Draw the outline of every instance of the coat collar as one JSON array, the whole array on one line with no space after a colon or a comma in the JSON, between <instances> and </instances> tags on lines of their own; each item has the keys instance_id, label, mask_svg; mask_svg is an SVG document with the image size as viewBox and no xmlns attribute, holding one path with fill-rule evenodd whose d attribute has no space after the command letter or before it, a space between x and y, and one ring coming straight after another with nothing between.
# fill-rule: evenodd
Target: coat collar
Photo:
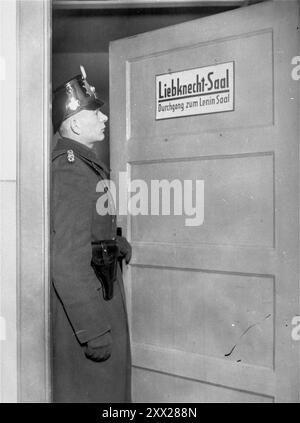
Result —
<instances>
[{"instance_id":1,"label":"coat collar","mask_svg":"<svg viewBox=\"0 0 300 423\"><path fill-rule=\"evenodd\" d=\"M108 174L109 174L110 170L96 155L91 149L80 143L74 140L67 138L61 138L63 139L58 139L58 140L55 147L53 151L53 153L60 150L72 150L76 153L84 157L88 160L95 163L99 166Z\"/></svg>"}]
</instances>

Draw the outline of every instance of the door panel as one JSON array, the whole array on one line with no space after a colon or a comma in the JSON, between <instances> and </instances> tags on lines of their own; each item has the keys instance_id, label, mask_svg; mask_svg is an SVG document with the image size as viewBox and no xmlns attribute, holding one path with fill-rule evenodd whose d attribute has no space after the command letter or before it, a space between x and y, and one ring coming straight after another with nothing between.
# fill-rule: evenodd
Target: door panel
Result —
<instances>
[{"instance_id":1,"label":"door panel","mask_svg":"<svg viewBox=\"0 0 300 423\"><path fill-rule=\"evenodd\" d=\"M191 403L195 402L200 403L220 402L249 403L273 403L272 397L251 394L250 393L215 385L210 385L196 381L192 379L188 380L183 378L178 378L162 373L155 373L151 371L146 371L142 370L138 371L134 368L133 373L138 389L132 391L137 402L144 402L145 397L150 402L158 403L165 402L186 402ZM159 384L160 390L156 389Z\"/></svg>"},{"instance_id":2,"label":"door panel","mask_svg":"<svg viewBox=\"0 0 300 423\"><path fill-rule=\"evenodd\" d=\"M150 56L143 56L130 61L127 69L130 87L130 117L128 132L130 138L149 138L163 135L201 133L208 130L214 132L221 129L273 125L273 80L272 45L273 35L272 30L256 31L220 40L214 40L208 43L203 43L169 51L159 52ZM191 125L190 119L176 119L157 122L152 118L155 114L155 89L150 90L149 84L136 84L142 74L144 81L152 81L154 75L206 66L212 64L232 61L235 65L235 90L238 94L235 98L235 113L208 114L199 119L195 117ZM247 84L244 83L246 74Z\"/></svg>"},{"instance_id":3,"label":"door panel","mask_svg":"<svg viewBox=\"0 0 300 423\"><path fill-rule=\"evenodd\" d=\"M298 200L299 184L298 85L291 77L291 58L298 54L298 5L295 1L283 2L279 1L260 4L159 30L111 43L110 53L111 143L111 164L114 179L118 183L118 171L127 172L128 188L131 180L142 179L151 187L151 180L204 180L204 223L199 226L185 226L186 216L119 215L119 221L133 246L133 258L130 266L124 271L133 347L133 397L135 401L180 402L266 402L299 401L299 344L291 339L291 320L299 310L298 254L299 209ZM229 62L234 62L234 110L221 112L156 120L156 76Z\"/></svg>"},{"instance_id":4,"label":"door panel","mask_svg":"<svg viewBox=\"0 0 300 423\"><path fill-rule=\"evenodd\" d=\"M274 304L272 299L274 294L274 284L272 278L235 274L224 274L190 270L180 270L172 268L148 267L137 267L132 270L132 279L134 295L132 305L132 341L136 343L149 344L231 361L240 362L273 368L273 334L274 330L273 321L271 317L274 313ZM239 336L248 329L244 336Z\"/></svg>"},{"instance_id":5,"label":"door panel","mask_svg":"<svg viewBox=\"0 0 300 423\"><path fill-rule=\"evenodd\" d=\"M131 165L131 179L143 179L151 188L151 180L205 180L204 215L205 224L198 226L185 226L186 215L135 216L131 220L131 239L134 241L187 243L240 245L273 247L274 239L273 158L272 154L238 156L199 158L191 160L183 160L146 162ZM149 197L149 212L151 205Z\"/></svg>"}]
</instances>

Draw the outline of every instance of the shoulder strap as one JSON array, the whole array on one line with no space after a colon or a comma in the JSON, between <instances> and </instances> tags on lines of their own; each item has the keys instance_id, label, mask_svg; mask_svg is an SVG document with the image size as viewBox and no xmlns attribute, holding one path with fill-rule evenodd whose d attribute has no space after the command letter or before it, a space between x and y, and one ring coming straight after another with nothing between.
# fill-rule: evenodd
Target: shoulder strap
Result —
<instances>
[{"instance_id":1,"label":"shoulder strap","mask_svg":"<svg viewBox=\"0 0 300 423\"><path fill-rule=\"evenodd\" d=\"M85 162L89 167L103 179L107 178L106 172L95 163L91 160L88 159L79 153L77 151L77 153L81 160Z\"/></svg>"},{"instance_id":2,"label":"shoulder strap","mask_svg":"<svg viewBox=\"0 0 300 423\"><path fill-rule=\"evenodd\" d=\"M105 172L106 171L92 161L88 159L76 151L74 151L75 155L76 155L83 161L96 173L103 179L106 179L109 175ZM66 149L62 149L58 150L54 150L52 154L52 162L59 157L67 153L68 150Z\"/></svg>"},{"instance_id":3,"label":"shoulder strap","mask_svg":"<svg viewBox=\"0 0 300 423\"><path fill-rule=\"evenodd\" d=\"M53 161L60 156L61 156L67 153L67 150L63 149L64 150L60 149L62 150L54 150L52 153L52 161Z\"/></svg>"}]
</instances>

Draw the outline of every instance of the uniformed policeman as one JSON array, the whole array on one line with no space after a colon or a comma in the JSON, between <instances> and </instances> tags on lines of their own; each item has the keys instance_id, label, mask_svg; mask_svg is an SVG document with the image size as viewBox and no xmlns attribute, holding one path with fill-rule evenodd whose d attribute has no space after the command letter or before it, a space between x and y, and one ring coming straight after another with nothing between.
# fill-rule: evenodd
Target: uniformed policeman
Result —
<instances>
[{"instance_id":1,"label":"uniformed policeman","mask_svg":"<svg viewBox=\"0 0 300 423\"><path fill-rule=\"evenodd\" d=\"M103 105L94 88L88 84L84 70L81 66L81 73L68 81L54 92L52 113L54 133L58 131L61 137L58 141L52 155L52 228L51 232L52 246L52 309L53 369L53 402L130 402L131 363L129 337L124 290L119 263L121 256L129 263L131 255L131 247L125 238L116 236L116 218L110 214L99 216L95 206L100 193L95 190L98 182L109 178L109 170L96 156L93 151L94 143L104 140L104 131L107 118L99 109Z\"/></svg>"}]
</instances>

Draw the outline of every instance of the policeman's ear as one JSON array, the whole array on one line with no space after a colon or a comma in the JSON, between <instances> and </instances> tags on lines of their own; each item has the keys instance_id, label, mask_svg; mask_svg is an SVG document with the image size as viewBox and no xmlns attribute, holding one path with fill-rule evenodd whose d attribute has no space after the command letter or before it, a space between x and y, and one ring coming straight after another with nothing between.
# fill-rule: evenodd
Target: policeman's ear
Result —
<instances>
[{"instance_id":1,"label":"policeman's ear","mask_svg":"<svg viewBox=\"0 0 300 423\"><path fill-rule=\"evenodd\" d=\"M80 135L81 130L80 128L80 124L79 120L74 117L75 118L71 118L70 123L70 127L71 131L77 135Z\"/></svg>"}]
</instances>

